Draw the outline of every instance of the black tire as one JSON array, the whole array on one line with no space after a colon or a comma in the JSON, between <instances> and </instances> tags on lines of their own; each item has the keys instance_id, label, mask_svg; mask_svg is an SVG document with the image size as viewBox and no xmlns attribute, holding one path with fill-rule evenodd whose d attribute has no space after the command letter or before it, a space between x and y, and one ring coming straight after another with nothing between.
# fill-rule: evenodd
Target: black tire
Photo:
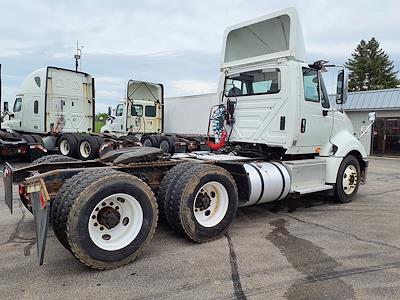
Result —
<instances>
[{"instance_id":1,"label":"black tire","mask_svg":"<svg viewBox=\"0 0 400 300\"><path fill-rule=\"evenodd\" d=\"M68 218L67 209L66 207L72 205L66 201L68 196L75 188L80 182L82 178L89 176L93 176L93 170L87 170L78 173L66 180L58 192L55 198L51 203L52 203L50 215L50 220L56 237L66 249L70 251L70 247L68 243L66 232L67 227L66 223ZM109 171L109 170L101 170L97 172L105 177Z\"/></svg>"},{"instance_id":2,"label":"black tire","mask_svg":"<svg viewBox=\"0 0 400 300\"><path fill-rule=\"evenodd\" d=\"M78 147L78 157L82 160L91 160L96 158L99 156L99 152L100 146L101 144L99 139L95 136L86 135L81 139L79 144Z\"/></svg>"},{"instance_id":3,"label":"black tire","mask_svg":"<svg viewBox=\"0 0 400 300\"><path fill-rule=\"evenodd\" d=\"M351 155L347 155L343 160L340 166L338 171L336 183L334 189L334 197L337 202L342 203L348 203L352 201L358 190L360 181L360 167L358 159ZM343 180L348 180L350 185L351 190L350 194L346 192L347 187L343 185ZM353 166L354 174L349 175L345 173L346 169L351 168L350 166Z\"/></svg>"},{"instance_id":4,"label":"black tire","mask_svg":"<svg viewBox=\"0 0 400 300\"><path fill-rule=\"evenodd\" d=\"M169 136L162 136L160 139L159 145L160 149L162 149L164 153L169 153L173 155L175 151L175 142L173 138Z\"/></svg>"},{"instance_id":5,"label":"black tire","mask_svg":"<svg viewBox=\"0 0 400 300\"><path fill-rule=\"evenodd\" d=\"M29 144L33 144L37 142L35 140L31 135L27 134L23 134L19 137L21 138L27 142Z\"/></svg>"},{"instance_id":6,"label":"black tire","mask_svg":"<svg viewBox=\"0 0 400 300\"><path fill-rule=\"evenodd\" d=\"M64 233L71 252L77 259L87 266L96 269L113 269L127 264L133 261L144 249L149 243L155 232L158 217L156 200L149 186L140 179L134 176L121 172L109 170L104 170L106 173L95 171L89 176L83 172L76 175L76 179L77 183L72 190L66 195L61 213L62 217L66 217L66 229ZM89 232L88 225L91 220L93 209L107 197L118 193L122 193L134 197L139 204L143 215L143 223L136 237L126 246L120 249L112 250L106 250L96 245L93 240Z\"/></svg>"},{"instance_id":7,"label":"black tire","mask_svg":"<svg viewBox=\"0 0 400 300\"><path fill-rule=\"evenodd\" d=\"M157 194L157 199L160 219L166 220L166 213L165 209L167 205L166 204L170 196L172 188L176 183L177 178L190 167L198 163L190 162L185 162L177 165L167 171L162 180Z\"/></svg>"},{"instance_id":8,"label":"black tire","mask_svg":"<svg viewBox=\"0 0 400 300\"><path fill-rule=\"evenodd\" d=\"M37 159L32 162L32 165L35 165L43 163L63 162L65 162L77 161L77 159L70 157L65 156L57 154L53 154L55 155L49 155L41 157Z\"/></svg>"},{"instance_id":9,"label":"black tire","mask_svg":"<svg viewBox=\"0 0 400 300\"><path fill-rule=\"evenodd\" d=\"M21 136L22 135L16 132L12 132L14 133L11 133L11 136L15 138L20 138Z\"/></svg>"},{"instance_id":10,"label":"black tire","mask_svg":"<svg viewBox=\"0 0 400 300\"><path fill-rule=\"evenodd\" d=\"M172 188L170 196L166 204L167 221L176 232L184 234L192 240L198 242L207 242L216 239L225 233L235 217L238 205L238 193L236 184L232 176L224 169L215 165L203 164L198 164L191 167L179 176L176 183ZM224 188L226 195L228 203L225 203L226 207L226 212L222 215L222 219L218 221L215 225L205 226L201 225L197 220L194 214L194 206L199 207L197 203L198 199L195 204L196 197L201 190L208 183L214 184L216 183ZM215 213L210 211L209 207L205 203L203 208L198 208L200 212L204 211L205 216ZM207 193L203 192L203 198L210 200L217 195L204 197ZM223 207L223 196L221 196L221 201L217 206Z\"/></svg>"},{"instance_id":11,"label":"black tire","mask_svg":"<svg viewBox=\"0 0 400 300\"><path fill-rule=\"evenodd\" d=\"M72 134L62 134L58 141L58 149L59 151L62 155L71 157L76 158L78 157L78 138L76 135ZM64 147L64 142L65 144L69 145ZM61 147L62 149L59 148Z\"/></svg>"},{"instance_id":12,"label":"black tire","mask_svg":"<svg viewBox=\"0 0 400 300\"><path fill-rule=\"evenodd\" d=\"M41 136L37 134L33 134L31 135L35 142L35 143L39 144L43 146L44 144L43 140Z\"/></svg>"},{"instance_id":13,"label":"black tire","mask_svg":"<svg viewBox=\"0 0 400 300\"><path fill-rule=\"evenodd\" d=\"M158 148L159 146L159 140L153 135L146 135L142 137L141 142L143 146L149 147L153 147Z\"/></svg>"}]
</instances>

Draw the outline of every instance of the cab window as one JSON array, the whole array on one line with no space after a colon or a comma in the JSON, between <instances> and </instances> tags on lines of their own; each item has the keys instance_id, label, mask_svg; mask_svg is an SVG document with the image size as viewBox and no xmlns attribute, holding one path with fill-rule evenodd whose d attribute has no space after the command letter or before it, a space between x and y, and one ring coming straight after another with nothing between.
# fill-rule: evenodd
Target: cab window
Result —
<instances>
[{"instance_id":1,"label":"cab window","mask_svg":"<svg viewBox=\"0 0 400 300\"><path fill-rule=\"evenodd\" d=\"M307 68L303 69L304 92L304 96L306 101L317 102L319 102L319 93L318 76L318 72L317 70L309 69L305 69Z\"/></svg>"},{"instance_id":2,"label":"cab window","mask_svg":"<svg viewBox=\"0 0 400 300\"><path fill-rule=\"evenodd\" d=\"M145 109L145 116L148 117L155 117L156 115L156 107L154 106L146 106Z\"/></svg>"},{"instance_id":3,"label":"cab window","mask_svg":"<svg viewBox=\"0 0 400 300\"><path fill-rule=\"evenodd\" d=\"M20 112L22 107L22 98L16 98L13 109L13 112Z\"/></svg>"},{"instance_id":4,"label":"cab window","mask_svg":"<svg viewBox=\"0 0 400 300\"><path fill-rule=\"evenodd\" d=\"M274 94L279 92L281 88L281 79L280 70L276 68L259 70L258 70L236 74L227 77L225 84L225 94L227 97L236 96L246 96L266 94Z\"/></svg>"},{"instance_id":5,"label":"cab window","mask_svg":"<svg viewBox=\"0 0 400 300\"><path fill-rule=\"evenodd\" d=\"M123 114L123 108L124 110L123 105L124 104L119 104L116 109L116 117L122 116Z\"/></svg>"},{"instance_id":6,"label":"cab window","mask_svg":"<svg viewBox=\"0 0 400 300\"><path fill-rule=\"evenodd\" d=\"M330 108L330 104L328 95L325 84L324 83L322 76L320 77L321 93L321 103L323 108Z\"/></svg>"},{"instance_id":7,"label":"cab window","mask_svg":"<svg viewBox=\"0 0 400 300\"><path fill-rule=\"evenodd\" d=\"M131 110L131 115L134 116L143 116L143 106L141 105L132 105Z\"/></svg>"}]
</instances>

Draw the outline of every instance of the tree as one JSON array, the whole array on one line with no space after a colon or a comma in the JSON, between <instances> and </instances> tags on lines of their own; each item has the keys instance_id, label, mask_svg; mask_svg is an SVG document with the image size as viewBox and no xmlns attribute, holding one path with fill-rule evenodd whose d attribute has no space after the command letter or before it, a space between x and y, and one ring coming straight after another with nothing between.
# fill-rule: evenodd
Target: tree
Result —
<instances>
[{"instance_id":1,"label":"tree","mask_svg":"<svg viewBox=\"0 0 400 300\"><path fill-rule=\"evenodd\" d=\"M357 47L345 64L347 68L349 68L350 73L349 78L349 90L352 91L371 90L393 88L397 88L400 82L397 78L398 71L394 71L394 63L389 59L389 55L382 50L378 41L374 37L369 41L367 42L363 40L359 43Z\"/></svg>"},{"instance_id":2,"label":"tree","mask_svg":"<svg viewBox=\"0 0 400 300\"><path fill-rule=\"evenodd\" d=\"M95 120L95 126L96 124L95 132L100 132L101 127L104 126L106 121L108 117L108 114L104 113L100 113L96 115Z\"/></svg>"}]
</instances>

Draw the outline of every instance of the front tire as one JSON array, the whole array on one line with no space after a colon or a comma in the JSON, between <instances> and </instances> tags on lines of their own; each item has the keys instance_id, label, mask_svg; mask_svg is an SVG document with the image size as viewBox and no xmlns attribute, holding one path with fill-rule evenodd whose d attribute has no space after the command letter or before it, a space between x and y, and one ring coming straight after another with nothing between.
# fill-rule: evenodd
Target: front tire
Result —
<instances>
[{"instance_id":1,"label":"front tire","mask_svg":"<svg viewBox=\"0 0 400 300\"><path fill-rule=\"evenodd\" d=\"M137 177L121 172L110 170L106 175L94 173L90 177L86 174L66 197L62 212L67 215L66 230L66 237L71 253L81 262L94 269L113 269L130 263L140 254L149 243L153 236L156 228L158 216L156 199L149 186Z\"/></svg>"},{"instance_id":2,"label":"front tire","mask_svg":"<svg viewBox=\"0 0 400 300\"><path fill-rule=\"evenodd\" d=\"M336 201L340 203L348 203L352 201L354 197L358 190L360 181L360 167L358 159L351 155L347 155L343 160L339 168L336 182L335 186L334 195Z\"/></svg>"},{"instance_id":3,"label":"front tire","mask_svg":"<svg viewBox=\"0 0 400 300\"><path fill-rule=\"evenodd\" d=\"M199 242L207 242L216 239L225 233L235 217L238 205L238 193L236 184L232 176L224 169L217 166L205 164L198 164L192 166L180 175L172 189L171 194L166 204L167 221L176 232L182 233L194 241Z\"/></svg>"}]
</instances>

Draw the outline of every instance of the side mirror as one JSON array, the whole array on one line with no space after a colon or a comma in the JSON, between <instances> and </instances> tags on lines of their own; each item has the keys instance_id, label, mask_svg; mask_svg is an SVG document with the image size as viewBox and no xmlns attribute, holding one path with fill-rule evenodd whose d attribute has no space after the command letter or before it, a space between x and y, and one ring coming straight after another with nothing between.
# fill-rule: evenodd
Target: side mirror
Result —
<instances>
[{"instance_id":1,"label":"side mirror","mask_svg":"<svg viewBox=\"0 0 400 300\"><path fill-rule=\"evenodd\" d=\"M376 112L371 112L368 114L368 118L371 123L375 122L376 118Z\"/></svg>"},{"instance_id":2,"label":"side mirror","mask_svg":"<svg viewBox=\"0 0 400 300\"><path fill-rule=\"evenodd\" d=\"M9 109L8 102L4 102L3 105L3 111L5 112L9 112Z\"/></svg>"},{"instance_id":3,"label":"side mirror","mask_svg":"<svg viewBox=\"0 0 400 300\"><path fill-rule=\"evenodd\" d=\"M347 102L348 86L348 77L345 73L345 70L341 70L338 75L337 80L336 103L340 105L343 104Z\"/></svg>"},{"instance_id":4,"label":"side mirror","mask_svg":"<svg viewBox=\"0 0 400 300\"><path fill-rule=\"evenodd\" d=\"M108 116L111 116L112 114L112 109L110 105L108 108Z\"/></svg>"}]
</instances>

